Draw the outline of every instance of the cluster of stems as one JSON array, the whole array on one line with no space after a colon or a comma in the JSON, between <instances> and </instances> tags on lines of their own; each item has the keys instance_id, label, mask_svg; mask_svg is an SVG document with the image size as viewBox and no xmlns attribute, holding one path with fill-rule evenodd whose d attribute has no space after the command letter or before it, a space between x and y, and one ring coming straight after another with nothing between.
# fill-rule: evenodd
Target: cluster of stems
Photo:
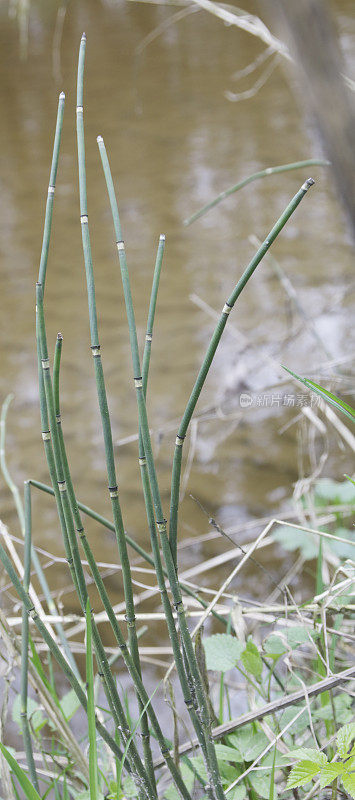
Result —
<instances>
[{"instance_id":1,"label":"cluster of stems","mask_svg":"<svg viewBox=\"0 0 355 800\"><path fill-rule=\"evenodd\" d=\"M119 649L133 683L139 710L142 753L132 732L110 662L93 616L90 631L98 672L114 725L113 735L95 714L97 732L135 781L141 800L153 800L159 796L151 746L151 732L156 740L167 768L181 797L192 800L179 768L171 754L171 743L164 735L143 682L135 617L134 598L128 544L154 566L182 693L205 763L207 778L204 789L210 800L225 800L212 733L210 705L188 624L182 594L193 594L203 606L207 605L190 588L179 582L177 561L178 509L183 444L190 421L231 310L250 277L312 183L311 179L305 182L285 210L249 264L224 306L193 389L178 431L173 460L169 535L162 505L146 410L146 397L155 311L166 236L160 235L155 265L142 363L140 359L133 303L124 242L113 180L103 139L100 135L97 140L111 208L129 331L134 385L136 394L139 430L139 464L151 546L151 555L126 534L120 502L112 433L100 347L87 205L83 105L83 91L86 38L83 34L79 54L76 109L81 232L87 285L91 351L93 360L105 451L108 489L112 511L112 523L77 500L67 457L60 410L60 370L63 339L58 333L55 349L52 381L46 334L44 297L54 198L65 98L60 94L36 296L36 327L39 385L39 400L43 443L52 487L33 480L25 483L25 571L22 585L1 543L0 557L23 604L21 695L21 718L28 766L33 785L38 789L27 710L28 625L30 616L47 645L50 653L70 683L84 709L88 709L88 700L79 671L62 627L56 627L57 640L42 621L29 596L31 555L34 551L31 542L31 485L54 495L68 566L84 620L89 600L80 553L81 546ZM85 531L81 510L115 532L122 571L128 642L118 622ZM48 592L50 613L56 610ZM214 612L225 625L227 620Z\"/></svg>"}]
</instances>

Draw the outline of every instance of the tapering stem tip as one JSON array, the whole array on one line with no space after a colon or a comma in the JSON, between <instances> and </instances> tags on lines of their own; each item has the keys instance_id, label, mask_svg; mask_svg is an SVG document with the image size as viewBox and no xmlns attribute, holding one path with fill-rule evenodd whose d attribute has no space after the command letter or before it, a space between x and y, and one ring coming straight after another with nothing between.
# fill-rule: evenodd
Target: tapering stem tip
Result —
<instances>
[{"instance_id":1,"label":"tapering stem tip","mask_svg":"<svg viewBox=\"0 0 355 800\"><path fill-rule=\"evenodd\" d=\"M59 100L63 100L65 99L65 95L64 91L62 91L59 96Z\"/></svg>"},{"instance_id":2,"label":"tapering stem tip","mask_svg":"<svg viewBox=\"0 0 355 800\"><path fill-rule=\"evenodd\" d=\"M86 34L84 31L81 38L81 40L86 40Z\"/></svg>"},{"instance_id":3,"label":"tapering stem tip","mask_svg":"<svg viewBox=\"0 0 355 800\"><path fill-rule=\"evenodd\" d=\"M306 192L315 182L314 179L310 177L310 178L307 179L303 185L302 189L303 188Z\"/></svg>"},{"instance_id":4,"label":"tapering stem tip","mask_svg":"<svg viewBox=\"0 0 355 800\"><path fill-rule=\"evenodd\" d=\"M98 137L97 135L97 142L98 144L102 142L103 142L103 138L100 134Z\"/></svg>"},{"instance_id":5,"label":"tapering stem tip","mask_svg":"<svg viewBox=\"0 0 355 800\"><path fill-rule=\"evenodd\" d=\"M166 237L165 234L160 234L160 241L165 241Z\"/></svg>"}]
</instances>

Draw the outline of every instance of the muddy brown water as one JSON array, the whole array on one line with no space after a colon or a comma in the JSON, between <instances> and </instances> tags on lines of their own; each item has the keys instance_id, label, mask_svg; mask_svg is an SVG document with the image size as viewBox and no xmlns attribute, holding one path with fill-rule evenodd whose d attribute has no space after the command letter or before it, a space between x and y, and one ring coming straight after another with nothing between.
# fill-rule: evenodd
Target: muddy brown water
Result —
<instances>
[{"instance_id":1,"label":"muddy brown water","mask_svg":"<svg viewBox=\"0 0 355 800\"><path fill-rule=\"evenodd\" d=\"M7 462L18 485L29 476L48 482L40 434L34 332L34 287L37 276L58 91L67 93L46 292L47 330L51 351L59 329L64 337L62 368L62 413L70 461L78 498L110 518L106 486L104 454L90 353L78 199L75 127L75 84L78 47L82 31L86 30L85 121L89 212L103 360L115 443L135 435L137 422L127 329L109 208L95 140L98 133L104 136L116 182L141 344L143 339L156 245L161 232L167 237L153 343L148 406L151 427L155 431L154 442L164 507L168 515L170 469L176 427L168 424L180 417L213 328L213 319L190 299L194 295L219 310L255 249L248 236L264 237L310 171L291 173L254 183L188 228L181 221L230 184L261 168L321 155L310 124L304 117L280 66L253 99L230 103L223 92L249 89L252 77L236 83L232 74L249 64L263 48L259 40L200 11L170 26L139 54L143 39L177 10L145 3L79 0L68 4L59 56L52 46L58 5L53 2L31 3L27 56L21 60L18 25L8 15L8 3L0 5L1 181L0 207L1 247L1 398L11 391L16 395L8 416ZM292 488L299 475L299 424L282 431L300 409L280 405L279 392L292 391L298 406L303 390L278 385L282 373L267 360L269 356L305 374L316 374L320 364L329 361L302 319L293 312L269 261L263 263L243 294L229 322L239 333L226 330L197 409L212 411L198 426L193 462L180 512L180 537L197 537L208 529L207 519L188 495L192 492L226 528L292 507ZM275 245L273 253L292 281L332 360L350 356L353 251L327 170L317 167L310 170L317 182ZM140 543L149 548L139 481L136 440L116 447L118 473L125 527ZM64 556L52 499L33 494L34 543L58 556ZM354 77L355 18L350 0L334 4L349 72ZM339 479L352 468L348 449L330 432L330 454L324 473ZM181 550L181 565L186 568L230 547L226 541L213 540ZM117 553L111 534L88 521L89 540L101 561L114 562ZM234 588L237 593L260 596L271 589L253 565ZM1 516L16 536L20 532L8 489L0 482ZM48 578L58 591L68 588L68 574L63 564L48 568ZM106 580L114 602L122 598L120 573ZM271 548L261 559L272 568L289 562ZM62 598L67 611L77 609L74 595L64 592ZM213 585L228 572L229 564L205 579ZM240 410L240 391L252 396L252 406ZM256 533L239 531L235 541L249 541ZM155 626L145 640L152 645L161 634ZM325 376L335 375L333 367L326 367Z\"/></svg>"}]
</instances>

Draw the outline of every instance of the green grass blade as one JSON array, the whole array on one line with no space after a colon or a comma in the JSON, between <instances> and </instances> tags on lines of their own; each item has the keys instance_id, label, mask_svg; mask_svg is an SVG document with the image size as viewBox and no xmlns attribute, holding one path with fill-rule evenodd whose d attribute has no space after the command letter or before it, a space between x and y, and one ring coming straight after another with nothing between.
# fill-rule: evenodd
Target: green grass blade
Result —
<instances>
[{"instance_id":1,"label":"green grass blade","mask_svg":"<svg viewBox=\"0 0 355 800\"><path fill-rule=\"evenodd\" d=\"M37 792L39 788L33 753L30 727L28 717L28 664L29 654L28 650L29 636L29 621L27 611L23 604L22 609L21 663L21 724L27 764L31 781ZM25 519L25 540L24 563L24 571L23 584L25 592L28 592L30 583L31 561L31 538L32 534L31 513L31 495L29 482L25 482L24 487Z\"/></svg>"},{"instance_id":2,"label":"green grass blade","mask_svg":"<svg viewBox=\"0 0 355 800\"><path fill-rule=\"evenodd\" d=\"M275 796L275 771L276 757L277 751L276 744L275 742L272 767L270 777L269 799L270 800L274 800Z\"/></svg>"},{"instance_id":3,"label":"green grass blade","mask_svg":"<svg viewBox=\"0 0 355 800\"><path fill-rule=\"evenodd\" d=\"M313 381L309 379L302 378L292 371L283 365L283 368L296 379L302 383L309 389L317 394L330 404L334 406L337 410L341 412L354 422L355 420L355 410L349 405L336 396Z\"/></svg>"},{"instance_id":4,"label":"green grass blade","mask_svg":"<svg viewBox=\"0 0 355 800\"><path fill-rule=\"evenodd\" d=\"M10 768L12 772L16 777L19 783L25 794L26 800L41 800L40 796L39 794L30 781L25 773L16 760L2 743L0 741L0 749L4 757L8 763Z\"/></svg>"},{"instance_id":5,"label":"green grass blade","mask_svg":"<svg viewBox=\"0 0 355 800\"><path fill-rule=\"evenodd\" d=\"M92 635L91 612L89 597L87 598L86 607L86 680L87 702L87 712L89 743L89 770L90 800L98 800L98 775L97 752L96 731L95 712L94 689L93 659L92 650Z\"/></svg>"}]
</instances>

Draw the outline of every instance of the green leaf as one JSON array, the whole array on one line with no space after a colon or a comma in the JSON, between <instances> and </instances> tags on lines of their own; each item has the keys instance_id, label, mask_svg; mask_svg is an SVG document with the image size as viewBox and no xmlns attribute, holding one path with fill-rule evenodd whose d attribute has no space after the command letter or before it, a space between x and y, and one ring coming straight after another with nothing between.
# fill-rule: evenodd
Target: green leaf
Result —
<instances>
[{"instance_id":1,"label":"green leaf","mask_svg":"<svg viewBox=\"0 0 355 800\"><path fill-rule=\"evenodd\" d=\"M339 756L344 759L348 756L350 746L352 742L355 737L355 722L352 722L343 726L338 730L337 735L337 748Z\"/></svg>"},{"instance_id":2,"label":"green leaf","mask_svg":"<svg viewBox=\"0 0 355 800\"><path fill-rule=\"evenodd\" d=\"M295 788L303 786L308 783L311 779L317 775L320 770L319 764L312 761L304 760L296 764L292 769L288 779L286 788L288 789Z\"/></svg>"},{"instance_id":3,"label":"green leaf","mask_svg":"<svg viewBox=\"0 0 355 800\"><path fill-rule=\"evenodd\" d=\"M353 559L355 556L355 549L353 545L349 543L349 546L343 542L338 542L335 540L328 540L327 545L339 558L343 560L348 559ZM349 540L349 542L354 541L354 534L346 528L342 527L338 527L333 533L335 535Z\"/></svg>"},{"instance_id":4,"label":"green leaf","mask_svg":"<svg viewBox=\"0 0 355 800\"><path fill-rule=\"evenodd\" d=\"M182 762L180 766L181 771L183 779L189 792L191 792L193 788L195 779L194 773L189 768L186 763ZM171 783L164 792L164 797L168 800L180 800L180 795L177 789L173 783Z\"/></svg>"},{"instance_id":5,"label":"green leaf","mask_svg":"<svg viewBox=\"0 0 355 800\"><path fill-rule=\"evenodd\" d=\"M241 756L239 751L234 748L224 745L220 744L216 744L215 748L218 761L225 761L230 762L241 763Z\"/></svg>"},{"instance_id":6,"label":"green leaf","mask_svg":"<svg viewBox=\"0 0 355 800\"><path fill-rule=\"evenodd\" d=\"M264 651L270 656L275 658L287 652L287 647L284 641L278 636L274 634L270 634L264 641L263 646Z\"/></svg>"},{"instance_id":7,"label":"green leaf","mask_svg":"<svg viewBox=\"0 0 355 800\"><path fill-rule=\"evenodd\" d=\"M306 643L310 643L310 639L316 638L318 634L308 627L304 626L294 626L282 629L281 628L280 632L286 639L290 648L295 649L299 646Z\"/></svg>"},{"instance_id":8,"label":"green leaf","mask_svg":"<svg viewBox=\"0 0 355 800\"><path fill-rule=\"evenodd\" d=\"M353 408L335 395L322 387L310 379L304 379L299 376L284 366L283 367L286 371L314 392L323 398L327 402L335 407L353 421L355 421L355 412Z\"/></svg>"},{"instance_id":9,"label":"green leaf","mask_svg":"<svg viewBox=\"0 0 355 800\"><path fill-rule=\"evenodd\" d=\"M242 782L236 786L235 787L228 795L229 798L230 796L230 800L243 800L246 796L247 792L246 787L244 782Z\"/></svg>"},{"instance_id":10,"label":"green leaf","mask_svg":"<svg viewBox=\"0 0 355 800\"><path fill-rule=\"evenodd\" d=\"M208 669L224 672L235 667L240 658L244 648L243 643L239 642L235 637L229 634L216 634L203 640L206 656L206 665Z\"/></svg>"},{"instance_id":11,"label":"green leaf","mask_svg":"<svg viewBox=\"0 0 355 800\"><path fill-rule=\"evenodd\" d=\"M242 652L241 658L243 665L247 672L251 673L253 675L260 681L263 667L263 663L259 653L258 649L254 643L249 640L246 645L246 649Z\"/></svg>"},{"instance_id":12,"label":"green leaf","mask_svg":"<svg viewBox=\"0 0 355 800\"><path fill-rule=\"evenodd\" d=\"M338 504L355 504L355 484L351 483L347 480L339 482L328 478L318 479L315 485L315 500L317 504L328 505L329 503Z\"/></svg>"},{"instance_id":13,"label":"green leaf","mask_svg":"<svg viewBox=\"0 0 355 800\"><path fill-rule=\"evenodd\" d=\"M246 760L246 755L251 745L252 739L254 732L253 726L250 724L245 726L241 729L234 733L228 736L228 742L234 746L241 754L242 760Z\"/></svg>"},{"instance_id":14,"label":"green leaf","mask_svg":"<svg viewBox=\"0 0 355 800\"><path fill-rule=\"evenodd\" d=\"M320 788L323 788L332 782L336 778L344 772L344 765L341 763L330 763L322 767L319 780L320 780Z\"/></svg>"},{"instance_id":15,"label":"green leaf","mask_svg":"<svg viewBox=\"0 0 355 800\"><path fill-rule=\"evenodd\" d=\"M244 759L251 762L255 760L263 751L269 743L269 740L263 732L260 731L252 736L247 747L245 748Z\"/></svg>"},{"instance_id":16,"label":"green leaf","mask_svg":"<svg viewBox=\"0 0 355 800\"><path fill-rule=\"evenodd\" d=\"M274 531L272 535L273 539L281 544L286 550L291 551L300 550L305 560L312 560L317 557L318 551L318 544L313 535L303 531L302 530L279 525Z\"/></svg>"},{"instance_id":17,"label":"green leaf","mask_svg":"<svg viewBox=\"0 0 355 800\"><path fill-rule=\"evenodd\" d=\"M60 699L60 705L62 712L65 717L67 721L70 721L80 707L80 702L78 699L76 694L72 688Z\"/></svg>"},{"instance_id":18,"label":"green leaf","mask_svg":"<svg viewBox=\"0 0 355 800\"><path fill-rule=\"evenodd\" d=\"M287 758L292 757L304 761L312 761L320 767L327 764L327 759L326 755L322 752L318 750L310 748L300 748L290 751L285 757Z\"/></svg>"},{"instance_id":19,"label":"green leaf","mask_svg":"<svg viewBox=\"0 0 355 800\"><path fill-rule=\"evenodd\" d=\"M296 719L288 730L286 735L289 734L294 735L305 731L309 725L309 721L308 714L304 713ZM296 715L299 710L299 706L291 706L284 711L280 718L280 730L286 727Z\"/></svg>"},{"instance_id":20,"label":"green leaf","mask_svg":"<svg viewBox=\"0 0 355 800\"><path fill-rule=\"evenodd\" d=\"M35 731L42 727L46 721L43 716L42 711L38 703L30 697L27 698L27 715L31 725ZM21 696L18 694L15 699L12 708L12 720L21 727Z\"/></svg>"},{"instance_id":21,"label":"green leaf","mask_svg":"<svg viewBox=\"0 0 355 800\"><path fill-rule=\"evenodd\" d=\"M19 765L17 761L5 746L0 742L0 749L4 757L8 763L11 771L16 777L18 781L26 796L27 800L41 800L40 796L28 778L26 774Z\"/></svg>"},{"instance_id":22,"label":"green leaf","mask_svg":"<svg viewBox=\"0 0 355 800\"><path fill-rule=\"evenodd\" d=\"M347 793L351 795L351 797L355 798L355 772L351 772L353 773L344 774L342 777L342 781L344 788Z\"/></svg>"},{"instance_id":23,"label":"green leaf","mask_svg":"<svg viewBox=\"0 0 355 800\"><path fill-rule=\"evenodd\" d=\"M126 798L131 798L139 796L139 791L133 779L130 775L127 775L122 782L123 789L123 793ZM182 768L186 765L182 764Z\"/></svg>"},{"instance_id":24,"label":"green leaf","mask_svg":"<svg viewBox=\"0 0 355 800\"><path fill-rule=\"evenodd\" d=\"M270 773L265 773L262 775L252 772L251 772L250 776L250 781L254 790L256 791L257 795L265 800L269 800L270 788ZM276 795L276 786L275 788L275 797Z\"/></svg>"},{"instance_id":25,"label":"green leaf","mask_svg":"<svg viewBox=\"0 0 355 800\"><path fill-rule=\"evenodd\" d=\"M351 721L354 718L351 710L352 698L345 694L340 694L334 698L334 705L336 721L344 724ZM333 719L333 709L332 704L328 703L320 709L315 709L312 715L315 719L320 719L328 721Z\"/></svg>"}]
</instances>

